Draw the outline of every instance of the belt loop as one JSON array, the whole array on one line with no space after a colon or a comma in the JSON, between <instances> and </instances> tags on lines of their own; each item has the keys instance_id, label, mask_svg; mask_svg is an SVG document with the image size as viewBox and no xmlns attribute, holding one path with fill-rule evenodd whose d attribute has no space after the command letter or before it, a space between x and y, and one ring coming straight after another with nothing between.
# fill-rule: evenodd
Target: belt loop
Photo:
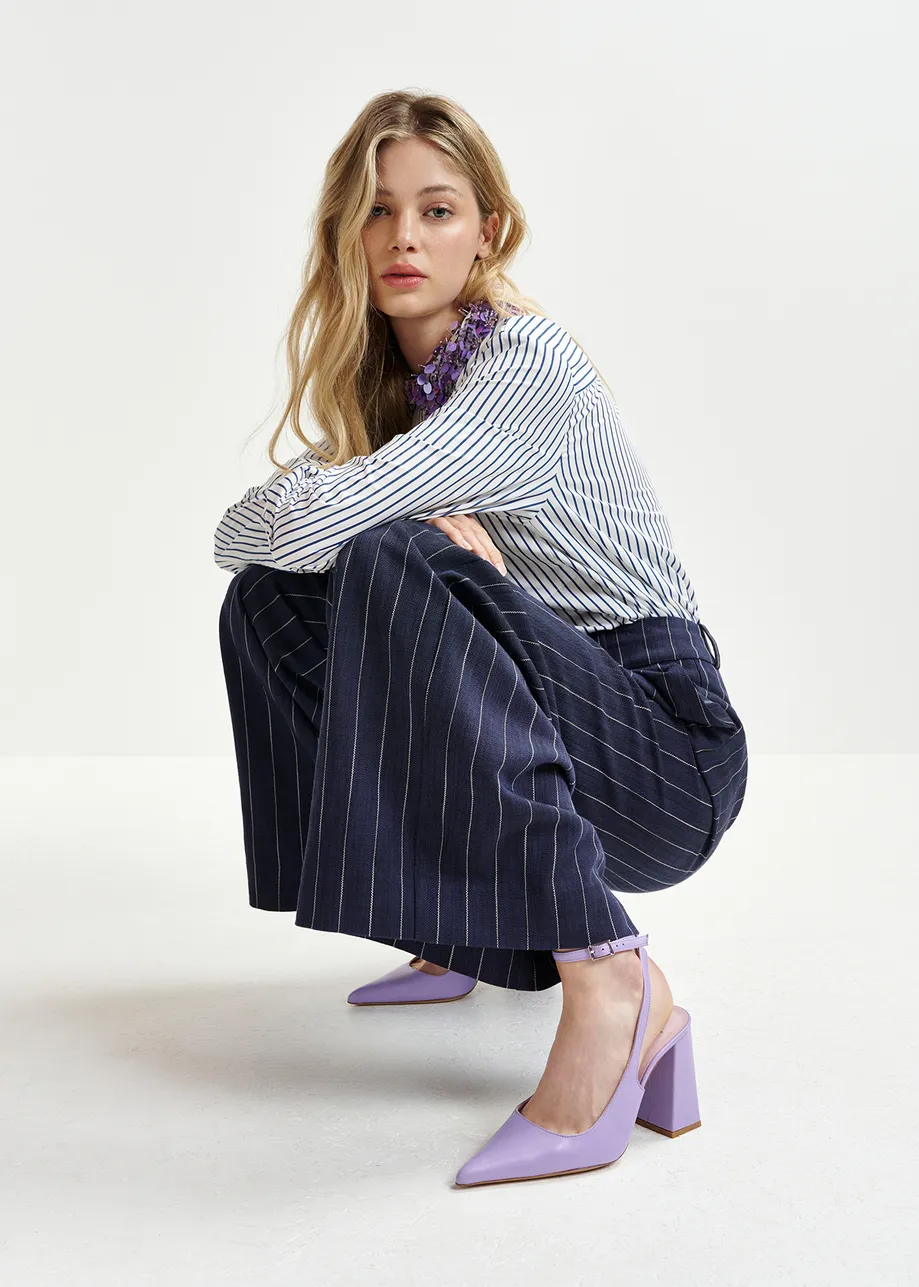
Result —
<instances>
[{"instance_id":1,"label":"belt loop","mask_svg":"<svg viewBox=\"0 0 919 1287\"><path fill-rule=\"evenodd\" d=\"M714 649L713 658L713 662L716 668L720 670L720 652L717 643L705 625L700 622L700 629L708 641L709 638Z\"/></svg>"}]
</instances>

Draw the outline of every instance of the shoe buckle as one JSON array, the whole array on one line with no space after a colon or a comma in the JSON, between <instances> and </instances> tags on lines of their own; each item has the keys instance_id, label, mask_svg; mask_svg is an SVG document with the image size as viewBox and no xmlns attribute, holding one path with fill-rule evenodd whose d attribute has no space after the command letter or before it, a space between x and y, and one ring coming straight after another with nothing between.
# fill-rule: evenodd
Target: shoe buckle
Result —
<instances>
[{"instance_id":1,"label":"shoe buckle","mask_svg":"<svg viewBox=\"0 0 919 1287\"><path fill-rule=\"evenodd\" d=\"M605 953L595 954L592 947L596 946L599 947L608 945L612 948L613 942L612 940L606 940L601 943L590 945L588 945L588 953L591 959L601 959L611 953Z\"/></svg>"}]
</instances>

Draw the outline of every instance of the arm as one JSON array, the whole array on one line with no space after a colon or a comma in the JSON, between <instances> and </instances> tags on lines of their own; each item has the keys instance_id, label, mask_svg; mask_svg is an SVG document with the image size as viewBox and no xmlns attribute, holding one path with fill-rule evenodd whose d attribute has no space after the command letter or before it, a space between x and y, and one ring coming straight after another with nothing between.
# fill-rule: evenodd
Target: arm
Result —
<instances>
[{"instance_id":1,"label":"arm","mask_svg":"<svg viewBox=\"0 0 919 1287\"><path fill-rule=\"evenodd\" d=\"M239 518L234 516L240 514L261 494L267 493L285 472L279 468L274 471L265 483L256 485L248 489L240 500L226 511L215 535L215 560L219 566L234 573L255 562L264 561L251 557L243 557L240 549L233 547L226 534L226 526L229 520L233 525L233 529L241 535L242 531ZM307 447L298 455L286 460L286 468L302 464L309 468L322 459L315 451ZM327 449L330 445L327 438L323 434L321 443Z\"/></svg>"},{"instance_id":2,"label":"arm","mask_svg":"<svg viewBox=\"0 0 919 1287\"><path fill-rule=\"evenodd\" d=\"M292 571L325 571L333 564L341 546L360 531L395 518L424 519L460 513L536 509L547 500L566 439L574 396L570 358L572 339L553 320L525 314L498 328L483 341L447 402L408 432L397 436L376 451L324 469L305 460L283 479L277 471L266 483L252 488L225 512L215 535L215 562L232 572L252 562Z\"/></svg>"}]
</instances>

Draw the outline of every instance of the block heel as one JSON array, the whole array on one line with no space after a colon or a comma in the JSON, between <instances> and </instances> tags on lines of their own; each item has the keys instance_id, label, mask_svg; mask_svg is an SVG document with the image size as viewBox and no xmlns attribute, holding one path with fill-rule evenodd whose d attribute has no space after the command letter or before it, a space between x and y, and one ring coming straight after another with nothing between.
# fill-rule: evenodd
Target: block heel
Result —
<instances>
[{"instance_id":1,"label":"block heel","mask_svg":"<svg viewBox=\"0 0 919 1287\"><path fill-rule=\"evenodd\" d=\"M649 1066L642 1079L645 1089L639 1108L636 1123L673 1139L701 1125L691 1034L691 1023L687 1012L686 1022L672 1042Z\"/></svg>"}]
</instances>

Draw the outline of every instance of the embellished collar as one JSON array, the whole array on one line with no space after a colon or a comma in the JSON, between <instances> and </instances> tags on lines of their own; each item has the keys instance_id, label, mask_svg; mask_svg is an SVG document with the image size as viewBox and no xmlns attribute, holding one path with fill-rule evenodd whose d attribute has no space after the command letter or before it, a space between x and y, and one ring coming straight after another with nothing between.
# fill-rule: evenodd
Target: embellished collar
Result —
<instances>
[{"instance_id":1,"label":"embellished collar","mask_svg":"<svg viewBox=\"0 0 919 1287\"><path fill-rule=\"evenodd\" d=\"M420 373L410 375L405 382L405 393L408 404L426 415L444 403L452 393L455 383L469 359L482 342L493 330L500 316L485 299L481 299L459 309L464 315L462 321L452 323L447 334L430 354ZM514 305L509 305L513 312L521 311Z\"/></svg>"}]
</instances>

